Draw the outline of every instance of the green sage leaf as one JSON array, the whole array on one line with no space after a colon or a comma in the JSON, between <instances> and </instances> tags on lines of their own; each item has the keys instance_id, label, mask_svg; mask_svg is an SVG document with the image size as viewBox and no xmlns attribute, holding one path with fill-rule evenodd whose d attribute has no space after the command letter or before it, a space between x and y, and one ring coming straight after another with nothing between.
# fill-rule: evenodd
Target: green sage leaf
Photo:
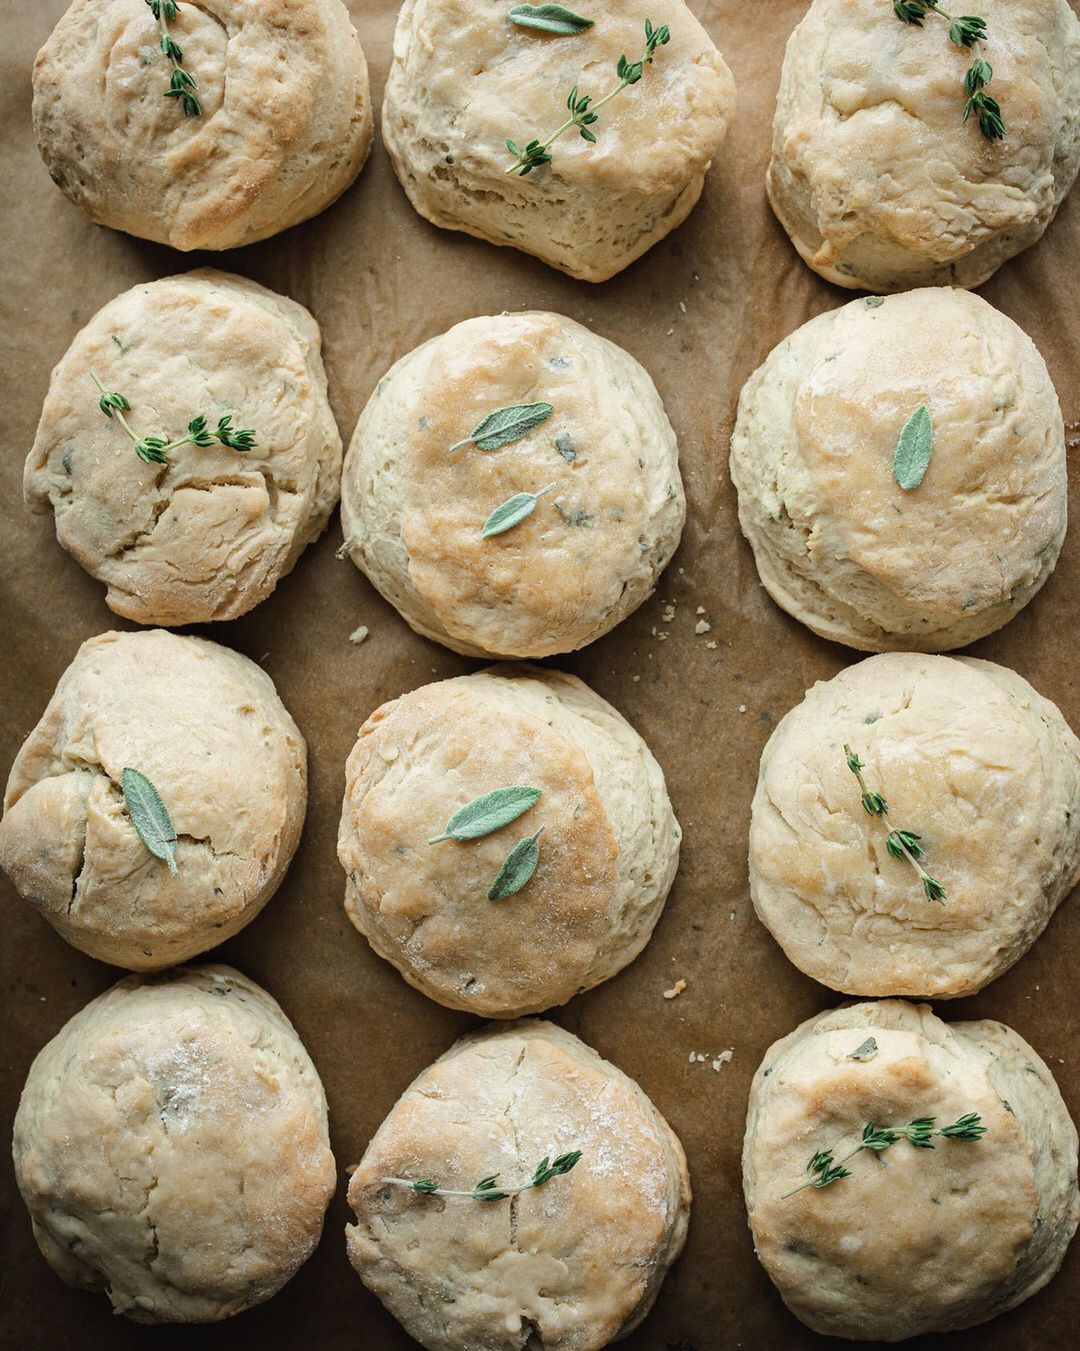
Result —
<instances>
[{"instance_id":1,"label":"green sage leaf","mask_svg":"<svg viewBox=\"0 0 1080 1351\"><path fill-rule=\"evenodd\" d=\"M922 481L931 457L933 442L932 422L928 407L923 403L912 413L902 428L894 456L893 473L895 480L902 489L911 490L919 486Z\"/></svg>"},{"instance_id":2,"label":"green sage leaf","mask_svg":"<svg viewBox=\"0 0 1080 1351\"><path fill-rule=\"evenodd\" d=\"M125 804L135 829L151 854L167 863L170 874L175 875L177 871L175 852L177 837L168 811L153 783L141 772L132 768L123 768L121 781Z\"/></svg>"},{"instance_id":3,"label":"green sage leaf","mask_svg":"<svg viewBox=\"0 0 1080 1351\"><path fill-rule=\"evenodd\" d=\"M482 537L486 538L506 532L528 517L534 511L538 498L556 487L557 483L552 483L534 493L526 492L516 494L496 508L487 518L482 529Z\"/></svg>"},{"instance_id":4,"label":"green sage leaf","mask_svg":"<svg viewBox=\"0 0 1080 1351\"><path fill-rule=\"evenodd\" d=\"M499 871L487 894L489 900L498 901L516 893L522 889L530 879L535 871L539 856L539 838L545 827L541 827L533 836L522 839L510 852Z\"/></svg>"},{"instance_id":5,"label":"green sage leaf","mask_svg":"<svg viewBox=\"0 0 1080 1351\"><path fill-rule=\"evenodd\" d=\"M454 813L449 820L444 832L429 839L428 843L433 844L447 839L466 840L482 837L509 824L531 808L542 796L541 790L525 786L512 786L494 790L473 800Z\"/></svg>"},{"instance_id":6,"label":"green sage leaf","mask_svg":"<svg viewBox=\"0 0 1080 1351\"><path fill-rule=\"evenodd\" d=\"M491 451L519 440L546 420L554 411L554 406L545 401L497 409L482 420L469 436L449 447L451 452L473 443L482 451Z\"/></svg>"},{"instance_id":7,"label":"green sage leaf","mask_svg":"<svg viewBox=\"0 0 1080 1351\"><path fill-rule=\"evenodd\" d=\"M873 1058L878 1053L878 1045L875 1038L871 1036L866 1039L863 1043L852 1052L848 1054L846 1058L858 1061L865 1061Z\"/></svg>"},{"instance_id":8,"label":"green sage leaf","mask_svg":"<svg viewBox=\"0 0 1080 1351\"><path fill-rule=\"evenodd\" d=\"M585 31L594 25L594 21L583 17L560 5L549 3L537 6L528 4L519 5L509 11L509 18L518 25L561 35L574 35Z\"/></svg>"}]
</instances>

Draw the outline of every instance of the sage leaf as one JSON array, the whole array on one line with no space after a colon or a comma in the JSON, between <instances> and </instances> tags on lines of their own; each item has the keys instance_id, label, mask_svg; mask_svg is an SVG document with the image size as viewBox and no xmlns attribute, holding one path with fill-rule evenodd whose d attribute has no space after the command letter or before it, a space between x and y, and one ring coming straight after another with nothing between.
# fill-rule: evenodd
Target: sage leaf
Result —
<instances>
[{"instance_id":1,"label":"sage leaf","mask_svg":"<svg viewBox=\"0 0 1080 1351\"><path fill-rule=\"evenodd\" d=\"M121 781L125 804L135 829L151 854L167 863L170 875L174 875L178 872L175 857L177 837L167 809L153 783L141 772L132 768L123 768Z\"/></svg>"},{"instance_id":2,"label":"sage leaf","mask_svg":"<svg viewBox=\"0 0 1080 1351\"><path fill-rule=\"evenodd\" d=\"M485 522L481 533L484 539L506 532L528 517L534 511L538 498L556 487L557 483L550 483L535 493L525 492L516 494L493 510Z\"/></svg>"},{"instance_id":3,"label":"sage leaf","mask_svg":"<svg viewBox=\"0 0 1080 1351\"><path fill-rule=\"evenodd\" d=\"M454 813L449 820L444 832L429 839L428 843L433 844L447 839L468 840L482 837L507 825L531 808L542 796L541 790L525 786L512 786L494 790L473 800Z\"/></svg>"},{"instance_id":4,"label":"sage leaf","mask_svg":"<svg viewBox=\"0 0 1080 1351\"><path fill-rule=\"evenodd\" d=\"M862 1044L853 1051L848 1054L846 1058L858 1061L864 1061L872 1059L878 1053L878 1045L875 1038L871 1036L865 1040Z\"/></svg>"},{"instance_id":5,"label":"sage leaf","mask_svg":"<svg viewBox=\"0 0 1080 1351\"><path fill-rule=\"evenodd\" d=\"M475 444L481 451L492 451L521 439L555 412L553 405L545 401L497 409L482 420L470 435L450 447L450 453L470 444Z\"/></svg>"},{"instance_id":6,"label":"sage leaf","mask_svg":"<svg viewBox=\"0 0 1080 1351\"><path fill-rule=\"evenodd\" d=\"M556 437L554 442L556 450L567 462L573 462L576 457L576 451L571 437L566 432Z\"/></svg>"},{"instance_id":7,"label":"sage leaf","mask_svg":"<svg viewBox=\"0 0 1080 1351\"><path fill-rule=\"evenodd\" d=\"M541 827L533 836L522 839L510 852L486 895L490 901L498 901L516 893L522 889L530 879L535 871L539 856L539 838L545 827Z\"/></svg>"},{"instance_id":8,"label":"sage leaf","mask_svg":"<svg viewBox=\"0 0 1080 1351\"><path fill-rule=\"evenodd\" d=\"M509 11L509 18L518 25L561 35L574 35L585 31L594 25L594 21L583 17L557 4L548 3L539 6L526 4L519 5Z\"/></svg>"},{"instance_id":9,"label":"sage leaf","mask_svg":"<svg viewBox=\"0 0 1080 1351\"><path fill-rule=\"evenodd\" d=\"M919 486L922 481L931 457L933 442L932 422L928 407L923 403L912 413L902 428L893 459L893 476L900 487L905 490L911 490Z\"/></svg>"}]
</instances>

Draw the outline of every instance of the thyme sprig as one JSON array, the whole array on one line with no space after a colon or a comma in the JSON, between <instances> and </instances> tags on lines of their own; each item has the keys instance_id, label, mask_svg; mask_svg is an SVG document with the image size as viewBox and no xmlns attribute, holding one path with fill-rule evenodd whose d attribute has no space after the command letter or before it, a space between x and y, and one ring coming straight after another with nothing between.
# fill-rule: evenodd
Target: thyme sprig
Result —
<instances>
[{"instance_id":1,"label":"thyme sprig","mask_svg":"<svg viewBox=\"0 0 1080 1351\"><path fill-rule=\"evenodd\" d=\"M202 114L201 104L196 92L198 88L197 80L183 65L184 51L171 35L168 28L168 22L176 18L179 7L177 0L145 0L159 24L160 34L159 44L162 53L171 62L172 72L169 86L164 97L179 99L185 115L197 116Z\"/></svg>"},{"instance_id":2,"label":"thyme sprig","mask_svg":"<svg viewBox=\"0 0 1080 1351\"><path fill-rule=\"evenodd\" d=\"M624 90L642 79L646 66L652 63L657 48L670 42L670 30L666 24L654 29L651 21L645 20L645 48L639 60L631 62L622 54L616 63L617 83L609 92L594 102L589 94L579 94L576 84L571 90L565 102L571 116L544 140L533 139L522 148L512 139L506 139L506 147L516 159L504 172L524 177L535 169L551 162L550 147L569 130L576 127L581 137L588 142L596 143L596 135L591 129L598 119L598 111Z\"/></svg>"},{"instance_id":3,"label":"thyme sprig","mask_svg":"<svg viewBox=\"0 0 1080 1351\"><path fill-rule=\"evenodd\" d=\"M115 418L133 443L136 453L145 463L168 464L168 453L188 443L203 447L212 446L215 440L232 449L242 452L249 451L257 445L254 429L240 429L232 427L232 413L219 418L216 427L210 429L205 415L197 415L187 425L187 435L171 440L162 436L153 435L141 437L132 429L124 414L131 411L130 401L120 391L108 391L92 371L90 375L99 391L98 407L111 420Z\"/></svg>"},{"instance_id":4,"label":"thyme sprig","mask_svg":"<svg viewBox=\"0 0 1080 1351\"><path fill-rule=\"evenodd\" d=\"M543 1185L553 1177L562 1176L570 1172L582 1157L582 1151L576 1150L558 1156L552 1160L547 1156L537 1165L530 1179L516 1186L498 1187L497 1183L501 1175L497 1173L483 1178L469 1190L442 1188L432 1179L425 1177L413 1180L390 1176L382 1179L383 1183L407 1188L426 1196L461 1196L484 1202L497 1202Z\"/></svg>"},{"instance_id":5,"label":"thyme sprig","mask_svg":"<svg viewBox=\"0 0 1080 1351\"><path fill-rule=\"evenodd\" d=\"M914 832L888 827L884 819L888 814L888 805L883 795L868 788L862 772L865 766L849 745L845 744L844 751L848 768L856 776L862 796L862 804L867 813L881 820L887 831L886 848L890 856L897 859L907 859L920 878L927 900L944 902L948 899L945 888L922 867L920 860L926 857L926 850L922 843L922 837Z\"/></svg>"},{"instance_id":6,"label":"thyme sprig","mask_svg":"<svg viewBox=\"0 0 1080 1351\"><path fill-rule=\"evenodd\" d=\"M807 1163L806 1171L810 1178L784 1194L781 1199L786 1199L807 1188L821 1189L835 1182L854 1175L844 1165L864 1150L879 1154L901 1140L906 1140L917 1149L935 1149L934 1137L977 1143L986 1130L978 1113L968 1112L949 1125L935 1129L936 1118L924 1117L913 1119L905 1125L890 1127L877 1127L870 1121L864 1126L858 1145L839 1159L835 1159L835 1148L816 1152Z\"/></svg>"},{"instance_id":7,"label":"thyme sprig","mask_svg":"<svg viewBox=\"0 0 1080 1351\"><path fill-rule=\"evenodd\" d=\"M973 113L977 116L981 132L986 139L992 142L1004 139L1006 130L998 101L984 91L994 75L992 65L977 54L964 77L963 88L967 97L961 121L965 123ZM970 50L987 40L987 22L979 16L954 16L941 8L938 0L894 0L893 8L896 15L902 22L922 27L927 14L936 15L949 23L949 39L955 45Z\"/></svg>"}]
</instances>

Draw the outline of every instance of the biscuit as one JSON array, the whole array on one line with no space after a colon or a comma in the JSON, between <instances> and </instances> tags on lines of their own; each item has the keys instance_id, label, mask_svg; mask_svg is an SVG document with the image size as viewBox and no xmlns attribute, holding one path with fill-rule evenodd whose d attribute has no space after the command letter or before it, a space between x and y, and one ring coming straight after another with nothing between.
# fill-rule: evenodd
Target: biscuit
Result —
<instances>
[{"instance_id":1,"label":"biscuit","mask_svg":"<svg viewBox=\"0 0 1080 1351\"><path fill-rule=\"evenodd\" d=\"M889 653L868 659L815 686L780 722L763 751L750 828L750 885L756 911L798 969L827 985L850 994L955 997L972 994L1012 966L1043 931L1055 909L1080 878L1080 744L1055 705L1043 698L1019 675L994 663L968 658ZM894 856L887 844L892 828L916 833L925 852L921 866L945 888L945 900L931 900L909 859ZM865 811L860 786L847 764L845 744L859 757L868 789L885 797L886 817Z\"/></svg>"},{"instance_id":2,"label":"biscuit","mask_svg":"<svg viewBox=\"0 0 1080 1351\"><path fill-rule=\"evenodd\" d=\"M248 658L209 641L158 631L106 633L85 642L62 677L39 723L23 744L8 779L0 831L0 863L15 885L67 941L92 956L133 970L149 970L181 961L223 942L249 923L279 886L297 845L306 808L306 746L267 674ZM176 875L143 843L126 805L121 780L127 767L143 773L159 792L175 831Z\"/></svg>"},{"instance_id":3,"label":"biscuit","mask_svg":"<svg viewBox=\"0 0 1080 1351\"><path fill-rule=\"evenodd\" d=\"M526 1345L554 1351L596 1351L629 1332L645 1317L685 1240L691 1196L685 1157L678 1139L639 1086L573 1035L552 1024L532 1020L508 1026L484 1028L463 1038L412 1083L377 1131L351 1179L347 1198L358 1220L346 1230L349 1259L365 1284L427 1351L519 1351ZM569 1171L511 1197L485 1203L468 1196L424 1195L384 1179L428 1177L442 1187L465 1190L494 1173L500 1186L513 1188L531 1179L539 1162L579 1151L580 1158Z\"/></svg>"},{"instance_id":4,"label":"biscuit","mask_svg":"<svg viewBox=\"0 0 1080 1351\"><path fill-rule=\"evenodd\" d=\"M24 494L32 511L54 513L58 540L91 575L107 584L107 604L117 614L147 625L179 625L235 618L266 598L325 526L337 500L342 448L328 398L318 325L304 307L243 278L204 269L134 287L109 303L82 329L55 369L24 474ZM119 418L139 437L184 438L198 415L206 418L208 444L187 443L163 453L166 463L141 459ZM252 429L256 444L244 451L212 437L223 417L230 418L226 435ZM131 408L103 415L95 380L125 397Z\"/></svg>"},{"instance_id":5,"label":"biscuit","mask_svg":"<svg viewBox=\"0 0 1080 1351\"><path fill-rule=\"evenodd\" d=\"M942 1023L927 1006L887 1001L848 1006L813 1017L769 1048L752 1084L743 1156L744 1190L756 1252L790 1310L817 1333L850 1339L890 1341L973 1326L1015 1306L1039 1290L1057 1271L1080 1217L1077 1195L1077 1132L1048 1068L1020 1035L994 1021ZM933 1134L928 1149L898 1138L880 1152L858 1148L865 1127L896 1128L928 1116L936 1132L974 1112L985 1132L974 1140ZM808 1161L818 1151L831 1151L833 1165L845 1166L851 1175L814 1187Z\"/></svg>"},{"instance_id":6,"label":"biscuit","mask_svg":"<svg viewBox=\"0 0 1080 1351\"><path fill-rule=\"evenodd\" d=\"M516 25L508 16L509 6L489 0L406 0L400 9L383 108L382 131L396 173L415 210L434 224L525 251L581 280L602 282L633 262L683 221L700 197L706 172L725 137L734 112L734 81L720 54L682 0L668 0L661 17L647 0L630 0L589 14L595 25L577 36L556 36ZM620 82L615 69L621 55L636 62L646 49L645 22L661 19L671 33L639 80L599 111L588 142L573 128L550 147L551 162L523 175L507 171L515 160L506 143L545 140L565 121L571 89L597 102Z\"/></svg>"},{"instance_id":7,"label":"biscuit","mask_svg":"<svg viewBox=\"0 0 1080 1351\"><path fill-rule=\"evenodd\" d=\"M982 299L964 292L935 287L892 297L859 299L809 321L776 346L741 392L731 451L731 475L739 494L739 518L766 590L782 608L823 637L863 650L943 651L970 643L1001 627L1036 594L1054 569L1066 530L1067 492L1064 429L1060 407L1044 362L1026 333ZM894 457L904 427L921 406L928 409L932 428L932 454L920 485L902 489L893 474Z\"/></svg>"},{"instance_id":8,"label":"biscuit","mask_svg":"<svg viewBox=\"0 0 1080 1351\"><path fill-rule=\"evenodd\" d=\"M345 462L342 484L342 526L352 559L417 632L466 655L535 658L577 649L609 631L647 598L678 545L686 512L676 439L650 376L626 351L558 314L535 312L469 319L398 360L378 386L359 420ZM525 436L491 451L460 443L494 410L538 403L554 410ZM543 490L530 517L495 537L482 534L490 513L516 494Z\"/></svg>"},{"instance_id":9,"label":"biscuit","mask_svg":"<svg viewBox=\"0 0 1080 1351\"><path fill-rule=\"evenodd\" d=\"M149 5L130 0L74 0L37 56L34 71L33 117L39 150L55 183L92 221L183 250L232 248L266 238L323 211L351 184L368 156L372 139L372 116L366 62L345 6L338 0L184 0L164 27L183 52L181 65L197 83L198 115L185 115L185 99L167 96L174 63L161 52L162 30Z\"/></svg>"},{"instance_id":10,"label":"biscuit","mask_svg":"<svg viewBox=\"0 0 1080 1351\"><path fill-rule=\"evenodd\" d=\"M815 0L787 43L775 114L772 153L766 183L771 206L805 262L826 279L841 286L888 292L929 285L979 286L1006 261L1040 239L1075 180L1080 162L1080 25L1066 0L982 0L977 13L987 21L987 40L970 50L949 41L949 20L928 15L922 27L900 23L889 3L869 4L861 0ZM988 141L981 132L977 114L962 122L966 101L963 78L977 56L992 64L992 79L986 92L998 100L1007 131L1004 140Z\"/></svg>"},{"instance_id":11,"label":"biscuit","mask_svg":"<svg viewBox=\"0 0 1080 1351\"><path fill-rule=\"evenodd\" d=\"M210 965L122 980L72 1018L35 1058L24 1089L14 1126L14 1168L40 1250L57 1275L76 1288L105 1291L116 1311L139 1323L208 1322L223 1319L272 1297L314 1252L335 1182L325 1096L315 1068L284 1012L264 990L228 966Z\"/></svg>"},{"instance_id":12,"label":"biscuit","mask_svg":"<svg viewBox=\"0 0 1080 1351\"><path fill-rule=\"evenodd\" d=\"M378 954L390 961L412 985L446 1006L497 1017L513 1017L560 1004L616 974L643 949L659 916L677 868L680 834L661 771L642 739L617 711L574 676L539 668L497 668L427 685L380 707L364 724L348 761L337 854L347 875L345 910ZM480 838L431 842L461 807L497 789L517 786L539 789L541 798L519 818ZM488 899L489 890L515 844L541 830L538 865L522 890L501 900Z\"/></svg>"}]
</instances>

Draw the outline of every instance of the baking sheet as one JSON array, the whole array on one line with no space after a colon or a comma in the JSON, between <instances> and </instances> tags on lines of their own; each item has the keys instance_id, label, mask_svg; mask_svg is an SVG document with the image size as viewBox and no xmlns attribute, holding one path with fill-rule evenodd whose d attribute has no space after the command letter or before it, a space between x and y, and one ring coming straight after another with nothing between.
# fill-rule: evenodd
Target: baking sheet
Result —
<instances>
[{"instance_id":1,"label":"baking sheet","mask_svg":"<svg viewBox=\"0 0 1080 1351\"><path fill-rule=\"evenodd\" d=\"M80 325L127 286L205 263L233 270L303 301L321 322L334 409L346 440L375 382L396 357L468 316L527 308L560 310L626 347L651 370L679 436L690 513L682 547L652 600L613 633L559 664L583 677L639 727L663 766L685 836L680 874L653 940L631 968L553 1015L640 1082L684 1140L696 1194L688 1246L646 1323L622 1344L637 1351L824 1346L789 1315L754 1257L741 1197L739 1156L749 1079L769 1043L840 998L792 968L752 913L745 874L749 808L760 750L773 725L815 679L829 677L855 658L790 621L766 598L738 529L726 454L740 384L780 338L813 315L852 298L818 279L799 261L767 207L762 183L783 43L805 8L803 0L691 0L737 77L737 121L689 222L622 275L599 287L568 280L531 258L428 226L408 207L379 141L359 182L329 212L268 242L222 255L184 255L88 224L52 184L33 147L29 70L66 0L3 0L3 241L2 558L0 770L6 770L82 639L125 624L107 611L101 587L55 544L52 518L33 518L21 503L21 470L52 369ZM272 1351L312 1344L324 1351L402 1351L414 1345L353 1274L344 1253L345 1173L408 1081L477 1020L442 1008L410 988L346 921L335 844L346 757L362 719L384 699L476 666L415 636L351 565L333 559L340 535L338 517L268 601L241 620L201 631L263 663L310 743L310 804L302 844L282 888L253 925L214 953L267 986L294 1020L325 1082L341 1183L317 1254L277 1298L233 1321L205 1328L139 1328L111 1315L106 1298L69 1291L39 1258L8 1162L1 1163L3 1266L0 1282L0 1346L27 1351L231 1346L239 1336ZM0 879L3 996L0 1077L4 1140L32 1057L66 1020L121 974L72 950ZM1072 452L1080 440L1080 194L1074 194L1041 244L1005 266L981 293L1035 337L1061 395ZM1051 1064L1074 1116L1080 1116L1080 1063L1075 1056L1080 908L1073 897L1025 959L979 996L945 1006L946 1017L992 1016L1016 1027ZM1006 629L971 650L1019 670L1080 729L1076 652L1080 542L1074 532L1048 586ZM1080 1241L1051 1287L1012 1313L948 1340L951 1348L1039 1348L1072 1340L1080 1272ZM377 102L388 66L395 0L353 0L349 6L369 59ZM1076 465L1070 466L1071 510L1080 518ZM361 647L347 637L362 622L372 633ZM688 986L677 1000L661 996L681 976ZM711 1057L731 1047L735 1056L716 1071ZM712 631L695 635L701 605Z\"/></svg>"}]
</instances>

